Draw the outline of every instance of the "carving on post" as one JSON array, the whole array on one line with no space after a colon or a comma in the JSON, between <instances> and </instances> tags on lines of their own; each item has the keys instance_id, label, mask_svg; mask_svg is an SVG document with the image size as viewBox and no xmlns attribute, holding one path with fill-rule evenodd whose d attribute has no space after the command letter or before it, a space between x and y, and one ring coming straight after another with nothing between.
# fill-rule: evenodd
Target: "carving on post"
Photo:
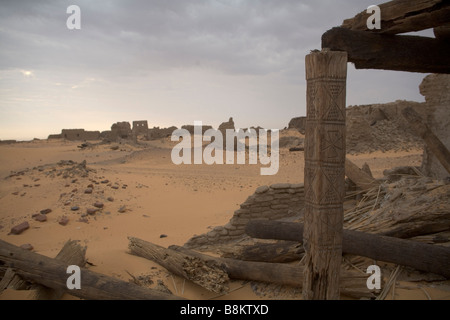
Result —
<instances>
[{"instance_id":1,"label":"carving on post","mask_svg":"<svg viewBox=\"0 0 450 320\"><path fill-rule=\"evenodd\" d=\"M305 273L303 289L303 298L308 299L339 299L339 277L342 249L343 209L346 149L345 144L345 115L346 93L347 53L324 50L320 52L314 52L306 56L307 102L307 111L305 149L305 218L304 243L306 253L305 262Z\"/></svg>"}]
</instances>

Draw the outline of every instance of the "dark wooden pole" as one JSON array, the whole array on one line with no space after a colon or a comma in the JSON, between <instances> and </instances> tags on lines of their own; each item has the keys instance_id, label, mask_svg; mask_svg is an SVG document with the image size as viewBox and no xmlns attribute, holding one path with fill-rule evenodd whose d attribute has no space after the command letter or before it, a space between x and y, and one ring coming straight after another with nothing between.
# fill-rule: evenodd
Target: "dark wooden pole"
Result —
<instances>
[{"instance_id":1,"label":"dark wooden pole","mask_svg":"<svg viewBox=\"0 0 450 320\"><path fill-rule=\"evenodd\" d=\"M345 157L346 153L345 138L345 119L347 60L347 53L324 50L319 52L313 52L306 56L307 104L307 112L305 146L305 231L303 237L305 249L305 272L303 290L303 298L308 299L339 299L339 279L342 251L343 207L343 201L345 194Z\"/></svg>"},{"instance_id":2,"label":"dark wooden pole","mask_svg":"<svg viewBox=\"0 0 450 320\"><path fill-rule=\"evenodd\" d=\"M450 278L450 248L422 243L421 242L355 231L353 230L343 230L343 237L342 252L362 256L377 260L412 267L418 270L435 273ZM256 238L295 241L301 241L304 230L303 224L277 221L259 221L255 220L249 222L246 227L246 233L251 236Z\"/></svg>"},{"instance_id":3,"label":"dark wooden pole","mask_svg":"<svg viewBox=\"0 0 450 320\"><path fill-rule=\"evenodd\" d=\"M357 69L376 69L415 72L430 73L450 73L450 45L448 41L425 37L404 35L389 35L377 34L365 31L355 31L337 27L329 30L322 35L322 48L328 48L331 50L348 52L348 61L354 63Z\"/></svg>"}]
</instances>

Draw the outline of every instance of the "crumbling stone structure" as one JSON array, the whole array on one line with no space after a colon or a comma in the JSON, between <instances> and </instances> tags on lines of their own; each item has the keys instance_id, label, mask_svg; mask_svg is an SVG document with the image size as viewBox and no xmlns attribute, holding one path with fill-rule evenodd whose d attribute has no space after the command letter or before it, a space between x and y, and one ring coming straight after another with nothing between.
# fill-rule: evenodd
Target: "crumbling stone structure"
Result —
<instances>
[{"instance_id":1,"label":"crumbling stone structure","mask_svg":"<svg viewBox=\"0 0 450 320\"><path fill-rule=\"evenodd\" d=\"M178 129L174 126L171 127L167 128L162 128L156 127L149 129L148 130L147 139L150 140L155 140L163 138L170 137L171 136L173 131Z\"/></svg>"},{"instance_id":2,"label":"crumbling stone structure","mask_svg":"<svg viewBox=\"0 0 450 320\"><path fill-rule=\"evenodd\" d=\"M194 131L195 127L194 125L184 125L180 128L187 130L191 135L194 135ZM213 128L212 126L208 125L202 125L202 134L203 134L208 130Z\"/></svg>"},{"instance_id":3,"label":"crumbling stone structure","mask_svg":"<svg viewBox=\"0 0 450 320\"><path fill-rule=\"evenodd\" d=\"M123 139L131 139L132 137L132 131L131 126L129 122L116 122L118 123L114 123L111 127L111 134L110 139L112 140L116 140L120 138Z\"/></svg>"},{"instance_id":4,"label":"crumbling stone structure","mask_svg":"<svg viewBox=\"0 0 450 320\"><path fill-rule=\"evenodd\" d=\"M450 74L431 74L425 77L420 86L420 92L425 98L428 112L426 118L424 118L428 126L447 148L450 149ZM434 178L441 179L449 176L449 174L435 156L430 151L427 147L425 147L422 166L422 170L426 175Z\"/></svg>"},{"instance_id":5,"label":"crumbling stone structure","mask_svg":"<svg viewBox=\"0 0 450 320\"><path fill-rule=\"evenodd\" d=\"M48 136L48 139L64 139L74 141L98 140L100 139L100 132L98 131L86 131L83 129L62 129L61 134L53 134Z\"/></svg>"},{"instance_id":6,"label":"crumbling stone structure","mask_svg":"<svg viewBox=\"0 0 450 320\"><path fill-rule=\"evenodd\" d=\"M240 205L240 209L236 210L232 218L226 225L216 227L208 233L196 236L191 239L184 245L189 248L207 249L207 246L212 246L216 244L222 244L239 239L245 236L245 227L248 222L253 219L266 220L279 220L285 218L293 218L301 216L304 205L304 188L303 184L278 183L270 186L262 186L256 189L255 193L249 197L245 202Z\"/></svg>"},{"instance_id":7,"label":"crumbling stone structure","mask_svg":"<svg viewBox=\"0 0 450 320\"><path fill-rule=\"evenodd\" d=\"M288 125L288 129L296 129L303 134L305 134L306 126L306 117L301 116L303 117L296 117L291 119Z\"/></svg>"},{"instance_id":8,"label":"crumbling stone structure","mask_svg":"<svg viewBox=\"0 0 450 320\"><path fill-rule=\"evenodd\" d=\"M147 120L142 120L140 121L133 121L132 133L135 135L143 135L147 136L148 132L148 124Z\"/></svg>"}]
</instances>

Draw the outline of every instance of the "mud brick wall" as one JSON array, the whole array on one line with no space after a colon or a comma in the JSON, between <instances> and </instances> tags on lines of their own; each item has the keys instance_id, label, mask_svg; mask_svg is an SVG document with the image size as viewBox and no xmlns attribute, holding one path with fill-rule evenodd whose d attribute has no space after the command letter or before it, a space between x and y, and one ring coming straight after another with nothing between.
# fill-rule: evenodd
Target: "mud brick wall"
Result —
<instances>
[{"instance_id":1,"label":"mud brick wall","mask_svg":"<svg viewBox=\"0 0 450 320\"><path fill-rule=\"evenodd\" d=\"M280 183L269 186L262 186L256 189L254 194L248 197L246 201L240 205L240 209L236 210L231 219L226 225L216 227L209 232L204 234L195 236L186 242L185 247L202 249L200 248L218 244L222 244L231 241L237 240L245 236L245 226L251 220L278 220L284 218L299 216L303 208L304 200L304 189L303 184Z\"/></svg>"}]
</instances>

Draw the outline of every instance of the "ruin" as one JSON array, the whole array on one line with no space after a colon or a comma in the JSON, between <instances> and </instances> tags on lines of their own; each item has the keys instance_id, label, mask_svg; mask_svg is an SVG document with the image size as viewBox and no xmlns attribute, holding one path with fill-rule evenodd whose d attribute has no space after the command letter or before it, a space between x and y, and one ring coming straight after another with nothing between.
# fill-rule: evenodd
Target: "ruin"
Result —
<instances>
[{"instance_id":1,"label":"ruin","mask_svg":"<svg viewBox=\"0 0 450 320\"><path fill-rule=\"evenodd\" d=\"M143 120L139 121L133 121L132 132L135 135L143 135L147 136L149 128L148 129L148 124L147 120Z\"/></svg>"},{"instance_id":2,"label":"ruin","mask_svg":"<svg viewBox=\"0 0 450 320\"><path fill-rule=\"evenodd\" d=\"M422 119L426 120L428 127L432 129L434 134L440 139L447 149L450 149L450 74L431 74L424 79L420 86L420 91L422 95L424 95L426 102L425 101L426 110L428 111L426 116L422 116ZM425 148L423 156L422 171L425 175L435 178L442 179L449 176L449 174L427 145Z\"/></svg>"},{"instance_id":3,"label":"ruin","mask_svg":"<svg viewBox=\"0 0 450 320\"><path fill-rule=\"evenodd\" d=\"M100 132L98 131L86 131L83 129L62 129L60 134L52 134L48 136L48 139L64 139L72 141L80 141L95 140L99 140L100 138Z\"/></svg>"},{"instance_id":4,"label":"ruin","mask_svg":"<svg viewBox=\"0 0 450 320\"><path fill-rule=\"evenodd\" d=\"M178 127L172 126L168 128L165 128L155 127L148 129L147 138L149 140L155 140L169 137L171 136L173 131L178 129L176 128Z\"/></svg>"},{"instance_id":5,"label":"ruin","mask_svg":"<svg viewBox=\"0 0 450 320\"><path fill-rule=\"evenodd\" d=\"M306 126L306 117L302 116L300 117L296 117L291 119L288 125L288 129L297 129L300 133L305 134Z\"/></svg>"}]
</instances>

